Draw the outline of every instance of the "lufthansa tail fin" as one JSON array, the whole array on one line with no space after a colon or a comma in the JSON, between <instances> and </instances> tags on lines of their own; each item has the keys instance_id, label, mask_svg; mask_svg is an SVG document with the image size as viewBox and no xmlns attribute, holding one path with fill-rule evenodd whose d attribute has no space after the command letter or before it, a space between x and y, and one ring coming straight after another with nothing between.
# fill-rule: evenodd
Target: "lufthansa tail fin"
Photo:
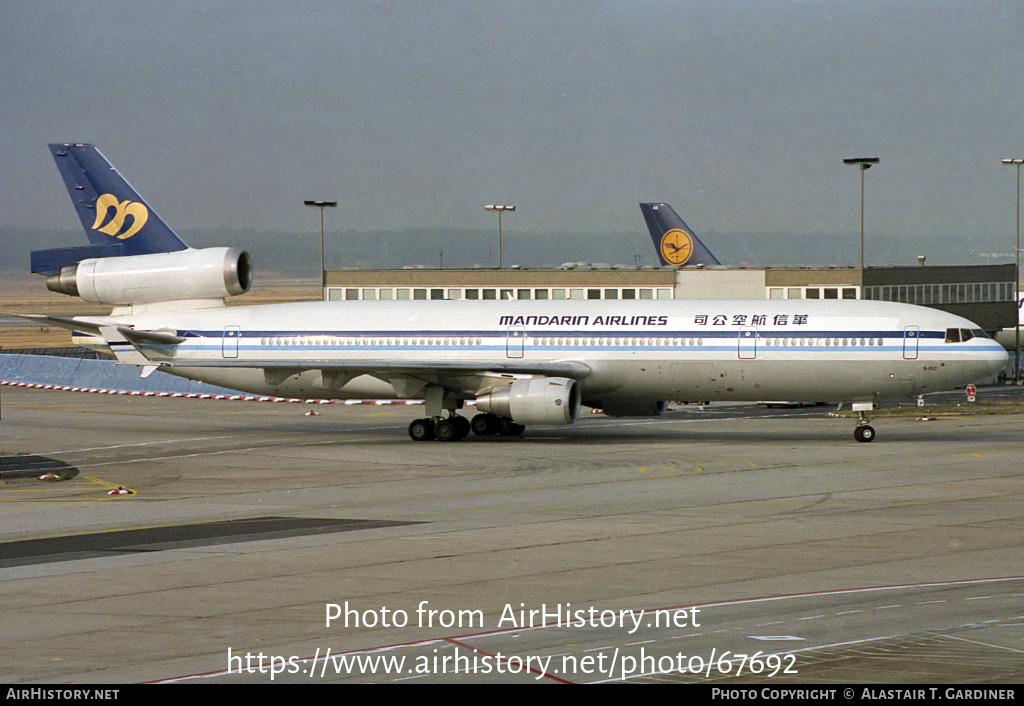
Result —
<instances>
[{"instance_id":1,"label":"lufthansa tail fin","mask_svg":"<svg viewBox=\"0 0 1024 706\"><path fill-rule=\"evenodd\" d=\"M92 144L50 144L49 147L91 245L87 246L36 251L31 256L32 272L47 275L58 273L64 267L74 265L85 259L181 251L188 247Z\"/></svg>"},{"instance_id":2,"label":"lufthansa tail fin","mask_svg":"<svg viewBox=\"0 0 1024 706\"><path fill-rule=\"evenodd\" d=\"M701 265L721 265L719 261L684 222L669 204L663 203L639 203L662 265L674 267Z\"/></svg>"}]
</instances>

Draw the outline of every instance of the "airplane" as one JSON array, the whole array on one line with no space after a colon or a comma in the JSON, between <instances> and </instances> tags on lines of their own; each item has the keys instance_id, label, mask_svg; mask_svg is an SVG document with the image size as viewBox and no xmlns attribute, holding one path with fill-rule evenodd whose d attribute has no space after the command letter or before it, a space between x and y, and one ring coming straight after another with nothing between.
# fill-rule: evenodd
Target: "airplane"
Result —
<instances>
[{"instance_id":1,"label":"airplane","mask_svg":"<svg viewBox=\"0 0 1024 706\"><path fill-rule=\"evenodd\" d=\"M995 336L995 340L1001 344L1008 351L1012 353L1017 345L1017 334L1015 328L1007 328L996 332ZM1018 322L1021 329L1021 336L1020 345L1024 350L1024 296L1017 301L1018 311Z\"/></svg>"},{"instance_id":2,"label":"airplane","mask_svg":"<svg viewBox=\"0 0 1024 706\"><path fill-rule=\"evenodd\" d=\"M678 215L672 207L665 203L641 203L639 204L662 265L672 267L721 265L719 261Z\"/></svg>"},{"instance_id":3,"label":"airplane","mask_svg":"<svg viewBox=\"0 0 1024 706\"><path fill-rule=\"evenodd\" d=\"M516 436L531 424L566 425L577 422L582 406L602 409L608 416L658 416L672 399L756 401L766 399L851 401L859 416L854 436L861 443L876 438L866 414L881 400L949 389L994 374L1006 363L1007 353L966 318L909 304L856 300L575 300L310 302L226 307L226 298L247 292L252 282L252 260L236 248L193 249L186 246L93 145L68 143L49 146L92 245L34 252L32 270L47 276L47 288L112 308L111 314L79 316L25 315L35 320L71 329L76 344L111 352L119 363L141 366L143 378L157 370L256 394L311 399L392 398L424 400L426 416L409 424L408 433L414 441L463 439L470 434ZM469 401L480 412L470 420L457 413Z\"/></svg>"}]
</instances>

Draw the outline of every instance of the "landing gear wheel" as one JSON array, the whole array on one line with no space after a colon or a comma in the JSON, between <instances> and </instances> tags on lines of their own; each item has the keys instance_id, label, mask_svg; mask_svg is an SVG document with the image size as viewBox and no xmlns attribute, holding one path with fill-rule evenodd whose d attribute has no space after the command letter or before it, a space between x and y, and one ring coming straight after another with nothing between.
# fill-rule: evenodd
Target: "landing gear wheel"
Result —
<instances>
[{"instance_id":1,"label":"landing gear wheel","mask_svg":"<svg viewBox=\"0 0 1024 706\"><path fill-rule=\"evenodd\" d=\"M408 430L409 436L415 441L423 441L430 440L435 438L435 433L433 421L429 419L417 419L410 423Z\"/></svg>"},{"instance_id":2,"label":"landing gear wheel","mask_svg":"<svg viewBox=\"0 0 1024 706\"><path fill-rule=\"evenodd\" d=\"M445 442L459 439L457 427L452 419L447 419L437 422L434 428L434 433L437 440Z\"/></svg>"},{"instance_id":3,"label":"landing gear wheel","mask_svg":"<svg viewBox=\"0 0 1024 706\"><path fill-rule=\"evenodd\" d=\"M456 430L456 440L460 440L465 438L471 433L471 424L469 419L461 416L454 416L449 419L455 424Z\"/></svg>"},{"instance_id":4,"label":"landing gear wheel","mask_svg":"<svg viewBox=\"0 0 1024 706\"><path fill-rule=\"evenodd\" d=\"M472 432L477 435L488 436L498 433L498 418L491 414L487 413L480 413L473 417L471 423Z\"/></svg>"},{"instance_id":5,"label":"landing gear wheel","mask_svg":"<svg viewBox=\"0 0 1024 706\"><path fill-rule=\"evenodd\" d=\"M875 430L869 425L863 425L855 428L854 436L857 442L871 442L875 437Z\"/></svg>"}]
</instances>

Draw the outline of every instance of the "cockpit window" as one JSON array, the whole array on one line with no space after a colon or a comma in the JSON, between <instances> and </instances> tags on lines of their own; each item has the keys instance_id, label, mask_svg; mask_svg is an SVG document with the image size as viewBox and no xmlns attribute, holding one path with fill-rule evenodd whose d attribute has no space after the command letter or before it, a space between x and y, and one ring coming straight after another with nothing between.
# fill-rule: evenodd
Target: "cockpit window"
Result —
<instances>
[{"instance_id":1,"label":"cockpit window","mask_svg":"<svg viewBox=\"0 0 1024 706\"><path fill-rule=\"evenodd\" d=\"M989 338L988 334L983 329L965 329L949 328L946 330L945 343L967 342L974 338Z\"/></svg>"}]
</instances>

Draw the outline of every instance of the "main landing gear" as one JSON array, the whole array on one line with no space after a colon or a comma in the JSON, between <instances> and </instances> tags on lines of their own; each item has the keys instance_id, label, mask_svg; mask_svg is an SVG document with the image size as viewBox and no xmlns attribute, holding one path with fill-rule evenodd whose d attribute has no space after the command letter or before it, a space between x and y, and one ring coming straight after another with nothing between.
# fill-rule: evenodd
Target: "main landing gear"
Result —
<instances>
[{"instance_id":1,"label":"main landing gear","mask_svg":"<svg viewBox=\"0 0 1024 706\"><path fill-rule=\"evenodd\" d=\"M482 413L475 416L471 423L473 432L478 435L483 436L491 436L495 435L508 436L518 436L522 434L525 429L524 425L518 424L509 419L501 417L488 413Z\"/></svg>"},{"instance_id":2,"label":"main landing gear","mask_svg":"<svg viewBox=\"0 0 1024 706\"><path fill-rule=\"evenodd\" d=\"M492 414L478 414L471 421L463 417L453 414L446 419L435 420L431 418L417 419L410 423L408 430L409 436L415 441L435 440L440 441L458 441L469 435L470 431L481 436L517 436L523 433L525 426Z\"/></svg>"},{"instance_id":3,"label":"main landing gear","mask_svg":"<svg viewBox=\"0 0 1024 706\"><path fill-rule=\"evenodd\" d=\"M462 402L439 385L427 385L424 389L424 396L426 417L412 421L408 428L409 436L415 441L437 440L442 441L456 441L466 438L471 432L483 436L495 435L508 436L517 436L523 433L525 426L514 422L510 419L487 413L478 414L470 420L457 414L455 410L462 407ZM445 419L442 415L446 410L449 416Z\"/></svg>"},{"instance_id":4,"label":"main landing gear","mask_svg":"<svg viewBox=\"0 0 1024 706\"><path fill-rule=\"evenodd\" d=\"M448 418L435 421L431 418L417 419L410 423L408 430L409 436L415 441L437 440L442 441L456 441L465 438L470 432L470 421L464 417L453 414Z\"/></svg>"}]
</instances>

